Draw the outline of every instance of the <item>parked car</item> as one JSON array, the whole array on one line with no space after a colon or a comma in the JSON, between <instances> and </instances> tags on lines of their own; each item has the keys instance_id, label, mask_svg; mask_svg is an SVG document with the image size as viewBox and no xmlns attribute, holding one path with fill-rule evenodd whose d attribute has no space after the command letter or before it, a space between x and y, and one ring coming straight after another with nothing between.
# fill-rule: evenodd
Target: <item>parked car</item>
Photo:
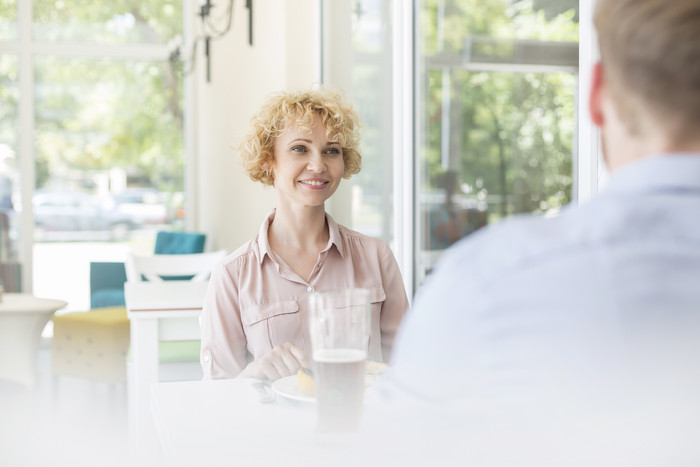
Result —
<instances>
[{"instance_id":1,"label":"parked car","mask_svg":"<svg viewBox=\"0 0 700 467\"><path fill-rule=\"evenodd\" d=\"M115 195L114 200L116 209L121 213L128 216L133 223L137 225L154 224L166 224L168 219L168 209L165 203L164 194L154 189L146 188L129 188Z\"/></svg>"},{"instance_id":2,"label":"parked car","mask_svg":"<svg viewBox=\"0 0 700 467\"><path fill-rule=\"evenodd\" d=\"M92 232L108 233L109 238L115 240L124 240L135 226L129 216L115 209L111 200L101 200L96 196L76 191L60 190L36 190L33 199L33 206L35 226L39 238L45 237L49 232L73 232L75 239L85 239L85 235L79 233ZM61 238L68 239L65 234Z\"/></svg>"}]
</instances>

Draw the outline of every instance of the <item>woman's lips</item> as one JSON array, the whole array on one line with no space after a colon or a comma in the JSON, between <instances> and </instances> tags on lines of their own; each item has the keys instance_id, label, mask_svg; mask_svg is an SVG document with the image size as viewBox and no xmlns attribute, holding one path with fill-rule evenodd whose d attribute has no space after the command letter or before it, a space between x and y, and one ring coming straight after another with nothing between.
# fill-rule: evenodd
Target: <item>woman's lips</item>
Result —
<instances>
[{"instance_id":1,"label":"woman's lips","mask_svg":"<svg viewBox=\"0 0 700 467\"><path fill-rule=\"evenodd\" d=\"M325 187L329 182L325 180L314 179L312 180L302 180L298 182L311 189L317 190L325 188Z\"/></svg>"}]
</instances>

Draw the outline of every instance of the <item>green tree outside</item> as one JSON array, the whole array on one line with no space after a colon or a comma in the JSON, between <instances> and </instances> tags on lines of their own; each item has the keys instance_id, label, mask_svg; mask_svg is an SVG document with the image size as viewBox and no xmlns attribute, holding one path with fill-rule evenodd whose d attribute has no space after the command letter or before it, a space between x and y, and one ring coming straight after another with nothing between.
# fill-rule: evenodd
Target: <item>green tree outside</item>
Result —
<instances>
[{"instance_id":1,"label":"green tree outside","mask_svg":"<svg viewBox=\"0 0 700 467\"><path fill-rule=\"evenodd\" d=\"M182 77L164 56L162 61L121 58L87 57L37 56L35 60L35 121L37 174L36 187L41 188L54 177L69 177L73 174L88 174L122 167L128 175L163 192L183 191L184 175ZM35 39L56 42L85 42L103 44L108 49L111 45L165 43L182 32L182 2L178 0L135 0L83 1L35 0L33 7L33 34Z\"/></svg>"},{"instance_id":2,"label":"green tree outside","mask_svg":"<svg viewBox=\"0 0 700 467\"><path fill-rule=\"evenodd\" d=\"M512 61L510 69L504 71L471 69L467 66L428 66L421 84L425 101L420 104L425 109L423 147L419 148L423 185L420 189L427 192L438 190L439 174L445 170L442 150L444 93L449 93L450 170L457 170L463 191L469 196L488 204L488 222L519 212L552 212L571 201L573 149L576 120L575 108L577 79L575 71L538 71L526 66L518 66L519 43L532 48L532 44L578 43L577 3L566 9L561 6L572 2L548 2L489 0L428 0L423 3L421 30L421 47L425 63L460 63L454 58L479 57L501 65ZM444 73L449 73L449 89L443 89ZM546 61L550 58L545 53L541 58Z\"/></svg>"}]
</instances>

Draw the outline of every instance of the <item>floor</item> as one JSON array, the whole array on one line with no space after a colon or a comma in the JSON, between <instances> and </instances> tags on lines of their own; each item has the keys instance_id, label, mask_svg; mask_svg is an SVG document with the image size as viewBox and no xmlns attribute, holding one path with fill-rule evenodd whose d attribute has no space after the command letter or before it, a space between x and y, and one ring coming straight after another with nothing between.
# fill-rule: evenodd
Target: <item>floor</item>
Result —
<instances>
[{"instance_id":1,"label":"floor","mask_svg":"<svg viewBox=\"0 0 700 467\"><path fill-rule=\"evenodd\" d=\"M40 347L38 361L38 382L33 391L8 380L0 380L0 463L3 467L46 466L128 466L128 446L126 392L126 384L112 385L74 378L51 376L50 341L45 338Z\"/></svg>"}]
</instances>

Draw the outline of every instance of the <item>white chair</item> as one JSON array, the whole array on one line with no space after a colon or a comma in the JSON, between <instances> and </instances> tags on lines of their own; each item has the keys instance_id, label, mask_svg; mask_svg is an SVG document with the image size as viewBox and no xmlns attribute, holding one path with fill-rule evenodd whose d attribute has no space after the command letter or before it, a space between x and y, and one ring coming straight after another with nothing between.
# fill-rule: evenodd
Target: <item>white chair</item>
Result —
<instances>
[{"instance_id":1,"label":"white chair","mask_svg":"<svg viewBox=\"0 0 700 467\"><path fill-rule=\"evenodd\" d=\"M162 254L147 256L139 256L132 254L128 254L126 262L126 273L128 282L138 282L143 280L158 281L174 277L190 276L192 280L199 281L208 280L213 266L227 254L225 250L211 252L190 254Z\"/></svg>"},{"instance_id":2,"label":"white chair","mask_svg":"<svg viewBox=\"0 0 700 467\"><path fill-rule=\"evenodd\" d=\"M199 362L200 332L199 319L194 317L172 318L173 317L158 319L158 381L176 381L201 379L203 373ZM226 255L225 249L220 251L191 254L162 254L147 256L128 254L125 262L127 282L140 282L147 281L158 283L172 279L198 281L207 281L214 265Z\"/></svg>"}]
</instances>

